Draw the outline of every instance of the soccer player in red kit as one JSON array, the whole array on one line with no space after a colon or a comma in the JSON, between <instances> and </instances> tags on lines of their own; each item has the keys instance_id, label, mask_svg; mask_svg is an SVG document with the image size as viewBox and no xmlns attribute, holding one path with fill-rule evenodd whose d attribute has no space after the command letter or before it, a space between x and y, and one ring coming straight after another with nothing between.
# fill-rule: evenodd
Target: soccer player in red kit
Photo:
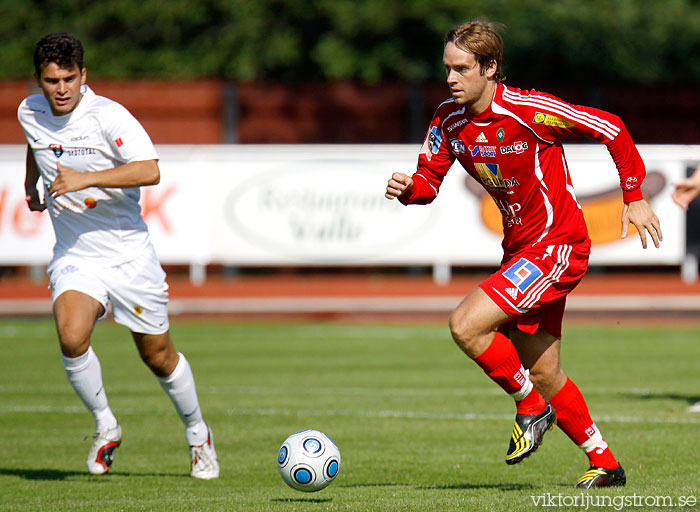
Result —
<instances>
[{"instance_id":1,"label":"soccer player in red kit","mask_svg":"<svg viewBox=\"0 0 700 512\"><path fill-rule=\"evenodd\" d=\"M625 126L617 116L594 108L569 104L551 95L504 86L501 66L502 44L498 24L472 21L451 29L446 36L443 59L452 98L438 106L419 156L417 170L412 176L394 172L388 183L385 196L405 204L428 204L436 198L443 179L455 160L486 189L502 212L504 253L500 269L469 293L451 315L449 323L454 342L515 400L517 410L506 462L514 465L535 451L554 422L587 454L590 466L575 487L584 488L625 485L626 475L590 415L582 393L560 368L561 327L566 298L587 271L590 243L582 212L573 189L561 142L565 138L586 137L605 144L619 172L623 200L621 237L626 238L630 222L637 228L643 247L647 248L647 232L658 249L662 236L659 221L639 189L645 175L645 167Z\"/></svg>"}]
</instances>

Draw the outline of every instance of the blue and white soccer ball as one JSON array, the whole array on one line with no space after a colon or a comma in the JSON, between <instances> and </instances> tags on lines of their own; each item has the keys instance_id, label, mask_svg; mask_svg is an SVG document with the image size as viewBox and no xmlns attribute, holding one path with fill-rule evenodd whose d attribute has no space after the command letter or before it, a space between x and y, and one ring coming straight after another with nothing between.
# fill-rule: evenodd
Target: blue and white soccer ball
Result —
<instances>
[{"instance_id":1,"label":"blue and white soccer ball","mask_svg":"<svg viewBox=\"0 0 700 512\"><path fill-rule=\"evenodd\" d=\"M288 437L282 444L279 450L277 461L280 474L285 483L295 489L306 492L314 492L323 489L333 481L339 472L341 461L340 451L332 439L321 432L316 430L303 430Z\"/></svg>"}]
</instances>

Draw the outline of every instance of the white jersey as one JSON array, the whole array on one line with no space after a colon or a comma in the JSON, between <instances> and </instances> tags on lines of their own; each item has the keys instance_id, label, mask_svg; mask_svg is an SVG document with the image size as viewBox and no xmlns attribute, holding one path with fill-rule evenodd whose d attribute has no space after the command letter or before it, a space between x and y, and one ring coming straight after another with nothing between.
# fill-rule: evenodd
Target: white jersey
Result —
<instances>
[{"instance_id":1,"label":"white jersey","mask_svg":"<svg viewBox=\"0 0 700 512\"><path fill-rule=\"evenodd\" d=\"M120 104L96 94L85 84L81 89L83 97L71 113L61 116L54 116L45 97L40 94L28 96L19 106L18 118L34 156L44 185L44 195L55 233L54 260L65 255L72 255L104 265L117 265L131 260L138 256L150 242L147 226L142 218L139 204L140 192L139 187L121 188L104 188L92 187L64 194L54 199L48 195L48 187L58 174L56 162L81 172L91 172L109 169L131 162L158 159L157 153L147 133L138 121Z\"/></svg>"}]
</instances>

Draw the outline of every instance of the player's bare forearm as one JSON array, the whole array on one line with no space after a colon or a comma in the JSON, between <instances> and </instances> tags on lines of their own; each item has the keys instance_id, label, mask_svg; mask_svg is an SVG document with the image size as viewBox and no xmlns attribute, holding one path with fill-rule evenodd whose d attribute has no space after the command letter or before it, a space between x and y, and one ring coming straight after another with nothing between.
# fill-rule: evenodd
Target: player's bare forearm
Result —
<instances>
[{"instance_id":1,"label":"player's bare forearm","mask_svg":"<svg viewBox=\"0 0 700 512\"><path fill-rule=\"evenodd\" d=\"M39 170L32 152L31 148L27 145L26 164L25 187L25 197L28 207L32 211L36 211L40 212L46 209L46 205L40 200L39 194L36 186L40 176Z\"/></svg>"},{"instance_id":2,"label":"player's bare forearm","mask_svg":"<svg viewBox=\"0 0 700 512\"><path fill-rule=\"evenodd\" d=\"M402 173L393 173L392 177L389 179L385 194L386 199L392 199L400 197L409 192L414 183L412 178Z\"/></svg>"},{"instance_id":3,"label":"player's bare forearm","mask_svg":"<svg viewBox=\"0 0 700 512\"><path fill-rule=\"evenodd\" d=\"M51 184L49 192L53 198L63 194L91 187L112 188L125 188L159 184L160 176L159 168L156 160L147 160L132 162L107 170L82 173L58 163L59 174Z\"/></svg>"},{"instance_id":4,"label":"player's bare forearm","mask_svg":"<svg viewBox=\"0 0 700 512\"><path fill-rule=\"evenodd\" d=\"M27 145L26 162L25 187L28 193L30 188L36 188L36 185L40 176L36 162L31 148Z\"/></svg>"},{"instance_id":5,"label":"player's bare forearm","mask_svg":"<svg viewBox=\"0 0 700 512\"><path fill-rule=\"evenodd\" d=\"M659 248L663 237L660 226L660 222L658 218L647 201L643 199L641 200L625 203L622 214L622 228L621 239L627 237L630 222L634 225L638 231L643 248L647 249L647 233L650 235L656 248Z\"/></svg>"},{"instance_id":6,"label":"player's bare forearm","mask_svg":"<svg viewBox=\"0 0 700 512\"><path fill-rule=\"evenodd\" d=\"M684 209L687 209L689 205L700 193L700 165L691 176L680 182L674 184L675 189L672 194L673 201Z\"/></svg>"}]
</instances>

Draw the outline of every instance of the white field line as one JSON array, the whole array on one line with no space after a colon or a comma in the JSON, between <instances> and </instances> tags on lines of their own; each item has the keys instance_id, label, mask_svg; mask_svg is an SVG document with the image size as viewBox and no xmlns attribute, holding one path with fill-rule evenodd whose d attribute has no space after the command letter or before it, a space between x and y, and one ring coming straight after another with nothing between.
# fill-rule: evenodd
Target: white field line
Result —
<instances>
[{"instance_id":1,"label":"white field line","mask_svg":"<svg viewBox=\"0 0 700 512\"><path fill-rule=\"evenodd\" d=\"M451 312L464 297L458 296L429 297L417 296L415 297L286 297L173 299L169 305L169 311L173 314L188 313L253 313L257 312L270 313L303 313L328 312L373 313L432 312ZM692 295L638 295L572 295L567 300L567 311L659 311L700 311L700 296Z\"/></svg>"},{"instance_id":2,"label":"white field line","mask_svg":"<svg viewBox=\"0 0 700 512\"><path fill-rule=\"evenodd\" d=\"M501 397L505 400L506 394L495 385L487 387L475 387L471 386L455 387L449 389L435 388L411 388L407 387L395 388L349 387L321 387L305 389L302 394L309 396L329 396L336 397L345 396L394 397L452 397L456 398ZM197 389L201 395L252 396L272 396L279 395L289 392L288 388L257 386L204 386ZM24 394L38 396L61 396L72 397L73 393L67 383L65 387L48 387L40 384L36 385L0 385L0 394ZM680 392L673 390L651 390L636 388L630 389L616 389L614 394L619 395L653 398L655 395L676 394ZM611 392L610 388L590 386L584 389L584 396L609 396ZM116 384L110 387L115 395L122 393L134 393L141 390L122 385Z\"/></svg>"},{"instance_id":3,"label":"white field line","mask_svg":"<svg viewBox=\"0 0 700 512\"><path fill-rule=\"evenodd\" d=\"M259 297L237 298L193 298L171 299L168 308L171 315L186 314L271 313L321 313L328 312L373 313L450 312L460 301L462 296L436 296L392 297L374 296L370 297ZM572 294L567 301L567 310L573 312L601 311L610 312L633 312L638 311L661 312L675 312L700 311L700 295L684 294L650 295L626 294L580 295ZM51 315L51 305L49 299L2 299L0 303L0 315Z\"/></svg>"},{"instance_id":4,"label":"white field line","mask_svg":"<svg viewBox=\"0 0 700 512\"><path fill-rule=\"evenodd\" d=\"M271 408L232 408L226 410L224 414L228 416L276 416L311 417L348 417L382 419L386 418L405 419L434 420L479 421L512 421L514 415L510 414L449 413L403 410L373 410L351 409L321 410L310 410ZM691 424L700 425L700 417L663 417L625 416L596 416L596 422L639 424ZM0 413L40 413L63 414L88 414L83 407L75 406L60 407L50 406L18 406L6 405L0 407ZM157 414L168 414L171 409L120 409L117 414L132 415Z\"/></svg>"}]
</instances>

